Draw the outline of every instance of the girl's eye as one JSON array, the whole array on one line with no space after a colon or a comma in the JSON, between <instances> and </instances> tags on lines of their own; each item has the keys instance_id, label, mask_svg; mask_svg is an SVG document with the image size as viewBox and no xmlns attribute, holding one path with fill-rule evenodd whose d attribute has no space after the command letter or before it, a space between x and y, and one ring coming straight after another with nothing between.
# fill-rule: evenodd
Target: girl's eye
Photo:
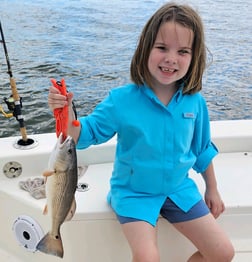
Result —
<instances>
[{"instance_id":1,"label":"girl's eye","mask_svg":"<svg viewBox=\"0 0 252 262\"><path fill-rule=\"evenodd\" d=\"M163 46L156 46L157 49L161 50L165 50L167 49Z\"/></svg>"},{"instance_id":2,"label":"girl's eye","mask_svg":"<svg viewBox=\"0 0 252 262\"><path fill-rule=\"evenodd\" d=\"M183 55L186 54L190 54L190 51L185 49L181 50L179 50L179 54Z\"/></svg>"}]
</instances>

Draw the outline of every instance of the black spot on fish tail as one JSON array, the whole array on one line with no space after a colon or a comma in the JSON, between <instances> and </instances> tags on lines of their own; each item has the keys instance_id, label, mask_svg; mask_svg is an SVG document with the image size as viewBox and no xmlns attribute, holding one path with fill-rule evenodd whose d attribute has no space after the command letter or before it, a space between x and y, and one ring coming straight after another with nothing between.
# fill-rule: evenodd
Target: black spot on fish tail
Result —
<instances>
[{"instance_id":1,"label":"black spot on fish tail","mask_svg":"<svg viewBox=\"0 0 252 262\"><path fill-rule=\"evenodd\" d=\"M53 236L49 233L47 233L40 241L37 245L36 249L43 253L52 255L57 256L63 258L64 253L62 241L60 235Z\"/></svg>"}]
</instances>

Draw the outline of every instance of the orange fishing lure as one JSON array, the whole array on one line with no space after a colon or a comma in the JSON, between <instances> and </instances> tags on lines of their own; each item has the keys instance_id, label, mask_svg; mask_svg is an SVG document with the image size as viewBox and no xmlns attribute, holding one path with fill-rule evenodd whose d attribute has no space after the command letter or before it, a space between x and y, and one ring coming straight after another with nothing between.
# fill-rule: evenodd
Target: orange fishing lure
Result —
<instances>
[{"instance_id":1,"label":"orange fishing lure","mask_svg":"<svg viewBox=\"0 0 252 262\"><path fill-rule=\"evenodd\" d=\"M61 132L62 133L63 141L65 140L67 136L68 122L68 107L67 105L62 108L58 108L54 109L54 115L56 123L55 130L56 128L56 134L58 138ZM51 81L54 87L55 87L59 90L62 95L67 96L67 91L65 81L63 78L61 81L54 80L56 79L51 79Z\"/></svg>"},{"instance_id":2,"label":"orange fishing lure","mask_svg":"<svg viewBox=\"0 0 252 262\"><path fill-rule=\"evenodd\" d=\"M56 122L56 134L58 138L60 134L61 133L62 133L62 137L64 142L66 138L68 134L67 135L68 123L68 107L67 105L62 108L60 108L54 109L54 115ZM62 95L67 96L67 91L65 81L63 78L61 81L54 80L56 79L51 79L51 81L54 87L55 87L59 90ZM72 121L72 125L77 127L78 126L80 125L79 121L76 119ZM75 106L74 108L75 116L76 116Z\"/></svg>"}]
</instances>

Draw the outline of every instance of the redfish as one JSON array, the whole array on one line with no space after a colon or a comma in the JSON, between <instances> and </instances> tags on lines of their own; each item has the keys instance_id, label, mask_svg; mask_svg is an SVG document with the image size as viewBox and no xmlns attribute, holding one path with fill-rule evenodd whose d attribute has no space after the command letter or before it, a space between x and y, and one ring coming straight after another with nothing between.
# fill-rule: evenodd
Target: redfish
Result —
<instances>
[{"instance_id":1,"label":"redfish","mask_svg":"<svg viewBox=\"0 0 252 262\"><path fill-rule=\"evenodd\" d=\"M46 191L47 203L44 210L44 215L48 212L51 218L51 228L49 231L41 240L37 245L37 250L49 254L57 256L62 258L64 254L63 244L60 232L60 228L64 221L69 220L73 217L76 208L75 195L78 179L77 157L75 143L72 137L68 136L67 138L63 139L62 133L58 139L54 149L51 154L48 165L49 169L43 174L46 178Z\"/></svg>"}]
</instances>

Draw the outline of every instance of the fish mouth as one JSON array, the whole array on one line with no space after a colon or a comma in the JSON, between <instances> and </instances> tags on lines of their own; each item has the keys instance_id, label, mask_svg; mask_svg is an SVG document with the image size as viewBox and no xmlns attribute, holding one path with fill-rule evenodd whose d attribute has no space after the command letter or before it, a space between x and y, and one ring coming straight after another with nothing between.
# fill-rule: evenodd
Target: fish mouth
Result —
<instances>
[{"instance_id":1,"label":"fish mouth","mask_svg":"<svg viewBox=\"0 0 252 262\"><path fill-rule=\"evenodd\" d=\"M60 135L58 139L58 144L59 142L60 147L63 147L67 142L68 144L68 141L72 138L69 136L68 135L65 139L62 132L61 134L60 132Z\"/></svg>"}]
</instances>

